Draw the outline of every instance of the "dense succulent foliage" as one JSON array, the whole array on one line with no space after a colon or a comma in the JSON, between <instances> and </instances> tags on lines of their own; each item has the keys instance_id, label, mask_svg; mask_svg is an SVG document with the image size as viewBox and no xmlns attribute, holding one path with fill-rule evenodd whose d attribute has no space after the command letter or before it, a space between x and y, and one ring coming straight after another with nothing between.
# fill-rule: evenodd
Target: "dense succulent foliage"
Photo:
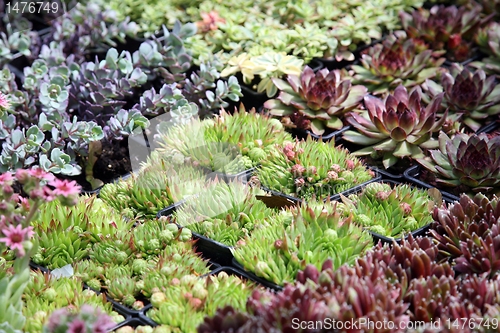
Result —
<instances>
[{"instance_id":1,"label":"dense succulent foliage","mask_svg":"<svg viewBox=\"0 0 500 333\"><path fill-rule=\"evenodd\" d=\"M375 233L392 238L398 238L402 235L414 231L431 223L432 221L432 212L436 204L426 191L417 188L413 188L406 184L399 184L392 187L388 184L375 182L369 184L358 194L354 194L347 197L342 196L342 201L345 205L340 208L346 216L352 216L353 221L370 230Z\"/></svg>"},{"instance_id":2,"label":"dense succulent foliage","mask_svg":"<svg viewBox=\"0 0 500 333\"><path fill-rule=\"evenodd\" d=\"M334 142L316 142L309 136L306 140L298 141L294 143L288 142L278 147L267 160L263 161L261 166L257 170L257 176L261 184L269 189L306 200L314 197L324 199L370 180L374 177L373 171L369 170L355 157L349 154L347 150L335 146Z\"/></svg>"},{"instance_id":3,"label":"dense succulent foliage","mask_svg":"<svg viewBox=\"0 0 500 333\"><path fill-rule=\"evenodd\" d=\"M232 251L236 260L247 270L260 277L279 285L294 281L298 271L305 268L309 263L319 267L327 259L331 257L334 267L339 267L345 263L353 263L356 258L367 250L372 244L371 236L349 218L344 218L337 209L337 202L328 203L310 203L291 208L274 217L269 218L270 226L257 230L236 247Z\"/></svg>"},{"instance_id":4,"label":"dense succulent foliage","mask_svg":"<svg viewBox=\"0 0 500 333\"><path fill-rule=\"evenodd\" d=\"M388 168L397 163L398 159L407 158L415 159L424 157L422 148L427 149L436 148L439 144L432 135L440 130L446 120L447 112L439 119L438 112L444 94L437 95L424 109L421 90L418 86L408 93L405 87L400 85L395 89L394 94L390 94L383 100L370 96L365 97L365 106L368 111L362 114L351 113L346 120L358 131L348 131L344 133L343 139L356 144L369 147L356 151L354 155L359 156L372 155L375 159L382 157L384 167Z\"/></svg>"},{"instance_id":5,"label":"dense succulent foliage","mask_svg":"<svg viewBox=\"0 0 500 333\"><path fill-rule=\"evenodd\" d=\"M489 138L487 134L478 134L469 135L461 133L450 138L442 132L439 137L439 150L430 150L428 158L416 159L419 163L434 174L436 183L447 187L456 188L459 192L474 193L481 192L485 194L490 193L498 194L500 187L500 137Z\"/></svg>"},{"instance_id":6,"label":"dense succulent foliage","mask_svg":"<svg viewBox=\"0 0 500 333\"><path fill-rule=\"evenodd\" d=\"M500 88L495 82L495 77L491 76L487 77L484 71L479 69L472 73L467 67L464 67L454 62L449 69L449 73L443 73L441 77L441 85L431 80L427 80L424 87L429 98L434 98L444 91L444 96L442 105L442 109L447 109L452 117L458 118L468 127L475 132L489 120L500 114Z\"/></svg>"},{"instance_id":7,"label":"dense succulent foliage","mask_svg":"<svg viewBox=\"0 0 500 333\"><path fill-rule=\"evenodd\" d=\"M124 317L113 310L112 305L106 298L104 294L97 294L93 291L83 289L83 285L80 279L72 277L59 277L57 278L49 273L43 273L39 271L31 271L30 281L23 295L25 306L23 310L26 317L31 319L25 322L24 332L42 333L44 325L48 323L50 314L57 309L67 308L72 312L78 312L81 307L90 305L99 309L112 316L113 321L117 324L124 321Z\"/></svg>"},{"instance_id":8,"label":"dense succulent foliage","mask_svg":"<svg viewBox=\"0 0 500 333\"><path fill-rule=\"evenodd\" d=\"M90 197L81 196L76 205L71 207L61 207L57 202L51 202L43 205L40 213L33 224L38 248L32 259L35 263L52 269L62 267L87 256L91 244L98 242L103 238L130 229L131 222L124 221L123 216L94 196Z\"/></svg>"},{"instance_id":9,"label":"dense succulent foliage","mask_svg":"<svg viewBox=\"0 0 500 333\"><path fill-rule=\"evenodd\" d=\"M441 257L450 259L454 264L454 269L461 273L486 273L491 277L496 276L500 268L499 254L500 248L500 229L498 224L500 213L499 199L495 196L491 201L480 193L471 198L463 194L459 201L452 204L446 209L435 209L433 216L436 222L431 232L437 243Z\"/></svg>"},{"instance_id":10,"label":"dense succulent foliage","mask_svg":"<svg viewBox=\"0 0 500 333\"><path fill-rule=\"evenodd\" d=\"M417 9L410 13L400 12L402 24L404 29L410 38L422 41L431 49L435 51L444 51L448 60L461 62L471 57L474 37L478 30L486 25L493 16L481 17L482 6L477 5L472 8L463 6L458 7L452 6L437 5L428 10Z\"/></svg>"},{"instance_id":11,"label":"dense succulent foliage","mask_svg":"<svg viewBox=\"0 0 500 333\"><path fill-rule=\"evenodd\" d=\"M311 68L307 66L300 75L287 75L287 81L277 78L273 78L273 82L281 92L276 99L268 100L263 106L270 110L270 114L281 118L282 123L287 127L305 130L310 130L317 135L323 135L327 129L339 129L343 127L342 115L358 106L367 92L366 87L359 85L353 86L349 80L345 78L348 74L344 71L323 69L315 74Z\"/></svg>"},{"instance_id":12,"label":"dense succulent foliage","mask_svg":"<svg viewBox=\"0 0 500 333\"><path fill-rule=\"evenodd\" d=\"M223 271L216 274L211 274L205 277L200 278L194 275L186 275L179 279L175 279L168 288L163 291L156 290L151 297L152 309L146 312L146 315L158 323L167 325L171 328L184 332L195 332L198 325L202 322L204 317L214 315L217 309L226 306L231 306L239 310L243 310L245 306L247 299L255 288L253 284L234 275L229 275Z\"/></svg>"},{"instance_id":13,"label":"dense succulent foliage","mask_svg":"<svg viewBox=\"0 0 500 333\"><path fill-rule=\"evenodd\" d=\"M186 166L181 166L177 167L167 164L164 160L160 159L155 160L153 157L138 174L133 174L128 178L111 184L107 184L100 190L100 198L111 206L118 210L123 211L129 217L155 217L158 211L184 199L185 197L196 194L202 191L205 185L205 174L199 169Z\"/></svg>"},{"instance_id":14,"label":"dense succulent foliage","mask_svg":"<svg viewBox=\"0 0 500 333\"><path fill-rule=\"evenodd\" d=\"M158 150L160 155L166 160L176 164L188 163L207 168L211 171L222 172L226 174L235 174L259 165L261 161L265 160L276 145L292 139L291 135L284 131L280 122L266 115L258 113L253 110L246 112L241 108L232 114L223 111L213 119L200 120L194 119L178 126L171 127L165 132L161 133L158 140L160 148Z\"/></svg>"},{"instance_id":15,"label":"dense succulent foliage","mask_svg":"<svg viewBox=\"0 0 500 333\"><path fill-rule=\"evenodd\" d=\"M195 197L190 198L179 208L174 213L176 223L204 236L226 245L233 246L240 240L250 235L253 231L268 226L267 219L273 215L273 211L267 207L264 203L256 198L255 191L248 186L238 181L235 181L227 183L217 179L206 186L202 192Z\"/></svg>"},{"instance_id":16,"label":"dense succulent foliage","mask_svg":"<svg viewBox=\"0 0 500 333\"><path fill-rule=\"evenodd\" d=\"M402 85L407 88L411 88L424 82L426 79L434 77L439 71L439 67L445 60L444 58L434 59L432 51L427 49L423 50L418 50L418 45L414 39L408 38L404 34L398 33L390 34L382 43L375 45L364 51L360 60L362 65L353 65L352 68L354 72L353 80L353 84L360 84L366 86L369 92L375 95L386 94L394 90L397 86Z\"/></svg>"}]
</instances>

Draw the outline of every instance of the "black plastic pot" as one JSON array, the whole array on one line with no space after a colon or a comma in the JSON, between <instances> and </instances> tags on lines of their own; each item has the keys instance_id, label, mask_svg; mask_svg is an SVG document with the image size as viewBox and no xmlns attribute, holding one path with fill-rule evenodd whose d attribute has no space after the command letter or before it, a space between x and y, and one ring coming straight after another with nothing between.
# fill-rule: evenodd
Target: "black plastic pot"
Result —
<instances>
[{"instance_id":1,"label":"black plastic pot","mask_svg":"<svg viewBox=\"0 0 500 333\"><path fill-rule=\"evenodd\" d=\"M263 278L257 276L251 272L245 270L243 266L235 259L237 258L233 258L232 263L233 266L237 269L243 272L248 276L250 280L254 281L274 291L278 292L283 290L283 287L273 283Z\"/></svg>"},{"instance_id":2,"label":"black plastic pot","mask_svg":"<svg viewBox=\"0 0 500 333\"><path fill-rule=\"evenodd\" d=\"M198 233L192 232L192 236L195 241L196 239L195 247L197 252L200 252L204 258L208 259L212 262L224 266L230 266L233 256L231 251L231 247L216 241L208 238ZM181 203L180 203L175 207L171 206L165 209L160 211L157 216L158 218L162 216L170 216Z\"/></svg>"},{"instance_id":3,"label":"black plastic pot","mask_svg":"<svg viewBox=\"0 0 500 333\"><path fill-rule=\"evenodd\" d=\"M372 169L375 173L375 177L368 181L361 184L357 185L352 188L346 190L339 193L323 199L324 203L328 200L333 201L339 200L341 195L347 196L352 193L356 193L365 186L370 183L378 181L382 179L381 175L378 173L377 169ZM264 186L261 186L262 190L268 193L272 197L274 196L284 198L288 200L297 204L302 202L305 200L295 197L291 196L281 192L270 189Z\"/></svg>"},{"instance_id":4,"label":"black plastic pot","mask_svg":"<svg viewBox=\"0 0 500 333\"><path fill-rule=\"evenodd\" d=\"M149 326L149 325L139 318L130 318L130 319L123 321L125 322L120 323L116 326L109 330L108 329L108 333L110 333L114 332L120 328L127 326L129 326L133 328L137 328L139 326Z\"/></svg>"},{"instance_id":5,"label":"black plastic pot","mask_svg":"<svg viewBox=\"0 0 500 333\"><path fill-rule=\"evenodd\" d=\"M29 265L32 270L39 270L43 273L49 273L50 271L49 269L43 266L35 264L34 262L30 261Z\"/></svg>"},{"instance_id":6,"label":"black plastic pot","mask_svg":"<svg viewBox=\"0 0 500 333\"><path fill-rule=\"evenodd\" d=\"M490 133L496 130L500 129L500 123L496 121L493 121L488 124L482 127L476 132L477 134L484 133Z\"/></svg>"},{"instance_id":7,"label":"black plastic pot","mask_svg":"<svg viewBox=\"0 0 500 333\"><path fill-rule=\"evenodd\" d=\"M443 197L447 199L452 202L454 201L458 201L459 197L452 194L448 192L441 190L441 189L424 182L418 179L421 170L421 166L417 165L405 171L404 175L406 180L420 187L428 189L431 188L437 188L442 193Z\"/></svg>"},{"instance_id":8,"label":"black plastic pot","mask_svg":"<svg viewBox=\"0 0 500 333\"><path fill-rule=\"evenodd\" d=\"M297 129L290 129L291 134L300 140L305 139L309 136L316 140L325 142L333 139L335 140L339 139L344 132L351 129L351 126L344 126L344 127L338 130L333 131L321 136L315 134L309 130Z\"/></svg>"},{"instance_id":9,"label":"black plastic pot","mask_svg":"<svg viewBox=\"0 0 500 333\"><path fill-rule=\"evenodd\" d=\"M245 279L249 281L254 282L261 284L260 282L256 281L246 272L235 268L230 266L223 266L205 275L200 278L212 275L216 275L221 272L225 272L229 275L235 275L242 279ZM150 326L155 327L160 325L146 315L146 313L153 307L150 303L149 305L145 307L139 316L140 320ZM262 285L266 288L268 286Z\"/></svg>"}]
</instances>

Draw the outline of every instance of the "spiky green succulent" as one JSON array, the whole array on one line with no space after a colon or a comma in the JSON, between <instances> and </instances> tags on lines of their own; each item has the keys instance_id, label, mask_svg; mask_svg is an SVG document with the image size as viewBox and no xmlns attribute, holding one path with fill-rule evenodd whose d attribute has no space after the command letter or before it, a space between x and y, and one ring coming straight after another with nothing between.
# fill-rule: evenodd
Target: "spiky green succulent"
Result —
<instances>
[{"instance_id":1,"label":"spiky green succulent","mask_svg":"<svg viewBox=\"0 0 500 333\"><path fill-rule=\"evenodd\" d=\"M461 62L467 60L471 56L473 44L473 39L479 28L484 27L493 16L481 17L482 6L477 5L471 7L461 6L460 7L439 5L434 6L428 10L422 9L415 9L411 13L401 12L400 15L403 27L409 37L417 40L421 40L427 44L430 49L437 51L445 51L448 60Z\"/></svg>"},{"instance_id":2,"label":"spiky green succulent","mask_svg":"<svg viewBox=\"0 0 500 333\"><path fill-rule=\"evenodd\" d=\"M239 310L244 310L248 299L255 287L252 283L245 281L234 275L229 275L225 272L221 272L217 275L212 275L202 278L188 275L178 280L163 292L157 292L151 296L151 301L154 307L145 314L158 323L167 325L183 332L195 332L198 325L203 322L203 317L214 315L218 307L231 306Z\"/></svg>"},{"instance_id":3,"label":"spiky green succulent","mask_svg":"<svg viewBox=\"0 0 500 333\"><path fill-rule=\"evenodd\" d=\"M101 238L100 242L94 243L89 252L89 258L103 264L110 263L125 264L131 261L136 250L134 243L133 235L129 234L125 234L123 235L115 235L111 237Z\"/></svg>"},{"instance_id":4,"label":"spiky green succulent","mask_svg":"<svg viewBox=\"0 0 500 333\"><path fill-rule=\"evenodd\" d=\"M481 126L485 125L487 121L500 114L500 87L495 82L495 77L491 76L487 77L484 71L480 69L473 72L457 63L453 63L449 69L449 73L444 73L441 77L441 85L431 80L427 80L424 86L427 94L431 99L444 92L444 96L442 106L442 110L447 109L451 116L458 117L467 126L474 131L479 130Z\"/></svg>"},{"instance_id":5,"label":"spiky green succulent","mask_svg":"<svg viewBox=\"0 0 500 333\"><path fill-rule=\"evenodd\" d=\"M496 22L492 22L492 23L477 33L476 41L483 53L484 53L488 56L478 61L473 61L470 65L471 67L483 69L486 73L490 75L495 75L498 79L500 76L500 23Z\"/></svg>"},{"instance_id":6,"label":"spiky green succulent","mask_svg":"<svg viewBox=\"0 0 500 333\"><path fill-rule=\"evenodd\" d=\"M347 150L335 146L335 142L319 142L314 140L309 136L306 140L298 141L294 143L288 142L278 147L268 159L262 162L261 166L257 169L257 176L261 184L269 189L307 200L313 198L326 198L365 182L373 178L373 173L364 166L359 159L350 154Z\"/></svg>"},{"instance_id":7,"label":"spiky green succulent","mask_svg":"<svg viewBox=\"0 0 500 333\"><path fill-rule=\"evenodd\" d=\"M155 217L158 211L184 199L186 197L198 193L202 188L205 181L205 176L202 170L188 166L184 166L174 167L164 160L160 159L146 165L137 175L133 174L130 178L112 184L108 184L103 187L100 192L100 198L107 203L118 210L123 211L130 211L131 217Z\"/></svg>"},{"instance_id":8,"label":"spiky green succulent","mask_svg":"<svg viewBox=\"0 0 500 333\"><path fill-rule=\"evenodd\" d=\"M499 194L500 188L500 137L489 138L485 133L469 135L462 133L457 134L451 138L442 132L439 136L439 149L429 151L429 157L416 160L423 166L435 175L437 184L452 188L456 187L460 190L470 194L479 192Z\"/></svg>"},{"instance_id":9,"label":"spiky green succulent","mask_svg":"<svg viewBox=\"0 0 500 333\"><path fill-rule=\"evenodd\" d=\"M394 93L387 96L384 100L371 96L366 96L364 102L367 110L364 114L350 113L347 119L355 130L346 131L343 135L344 140L363 146L370 146L352 153L356 156L372 155L375 159L382 158L383 164L386 169L397 163L399 159L408 158L416 159L424 157L422 148L429 149L438 147L438 142L433 138L433 134L441 129L447 117L447 110L439 120L437 114L443 97L442 93L438 95L424 108L422 104L422 92L419 86L408 93L406 88L401 85L395 89Z\"/></svg>"},{"instance_id":10,"label":"spiky green succulent","mask_svg":"<svg viewBox=\"0 0 500 333\"><path fill-rule=\"evenodd\" d=\"M232 249L233 254L237 261L247 270L278 285L294 281L298 271L305 268L308 263L320 267L326 259L331 258L335 267L339 267L345 263L351 263L373 245L372 237L349 218L344 218L337 209L337 203L316 203L301 204L270 219L274 219L269 227L257 230L245 240L245 244Z\"/></svg>"},{"instance_id":11,"label":"spiky green succulent","mask_svg":"<svg viewBox=\"0 0 500 333\"><path fill-rule=\"evenodd\" d=\"M85 304L93 306L98 308L111 316L116 323L124 321L124 317L113 311L112 304L108 302L104 294L97 295L95 292L83 289L82 281L75 277L62 277L56 278L47 273L37 272L31 273L30 281L24 293L23 297L25 304L23 311L24 315L29 319L26 323L23 331L27 332L42 333L43 325L47 323L50 315L54 310L69 306L73 311L77 311Z\"/></svg>"},{"instance_id":12,"label":"spiky green succulent","mask_svg":"<svg viewBox=\"0 0 500 333\"><path fill-rule=\"evenodd\" d=\"M140 290L138 290L135 278L122 276L122 277L118 279L110 279L108 283L105 288L107 289L107 294L116 301L123 303L127 306L131 307L136 300L136 298L139 294Z\"/></svg>"},{"instance_id":13,"label":"spiky green succulent","mask_svg":"<svg viewBox=\"0 0 500 333\"><path fill-rule=\"evenodd\" d=\"M392 188L389 184L381 183L370 183L364 188L362 192L349 198L342 196L342 200L343 204L341 210L346 216L352 216L353 221L370 230L387 237L397 238L404 234L414 231L432 222L432 212L435 205L433 198L428 195L427 191L412 187L406 184L397 185Z\"/></svg>"},{"instance_id":14,"label":"spiky green succulent","mask_svg":"<svg viewBox=\"0 0 500 333\"><path fill-rule=\"evenodd\" d=\"M142 257L147 258L157 255L168 245L176 241L181 232L177 226L169 221L164 219L159 219L157 220L147 221L137 226L133 231L135 248L141 253Z\"/></svg>"},{"instance_id":15,"label":"spiky green succulent","mask_svg":"<svg viewBox=\"0 0 500 333\"><path fill-rule=\"evenodd\" d=\"M169 246L162 251L155 267L145 272L141 277L144 283L141 292L145 297L150 298L155 290L164 291L170 287L176 281L184 276L194 274L192 275L200 276L209 272L208 261L200 257L201 256L193 251L193 242L179 242Z\"/></svg>"},{"instance_id":16,"label":"spiky green succulent","mask_svg":"<svg viewBox=\"0 0 500 333\"><path fill-rule=\"evenodd\" d=\"M203 192L184 203L174 214L176 223L186 227L195 232L232 247L241 239L251 234L253 230L267 226L267 218L274 213L264 203L255 197L255 191L251 187L240 182L234 181L227 183L221 180L216 179L210 183Z\"/></svg>"},{"instance_id":17,"label":"spiky green succulent","mask_svg":"<svg viewBox=\"0 0 500 333\"><path fill-rule=\"evenodd\" d=\"M434 77L439 71L439 67L445 60L443 57L437 60L433 59L431 50L424 50L420 52L417 48L415 40L406 38L405 34L391 34L384 41L369 48L361 57L361 65L353 65L352 68L354 72L353 80L353 84L361 84L366 86L369 92L375 95L386 94L394 90L397 86L402 85L407 88L411 88L424 82L426 79Z\"/></svg>"},{"instance_id":18,"label":"spiky green succulent","mask_svg":"<svg viewBox=\"0 0 500 333\"><path fill-rule=\"evenodd\" d=\"M353 86L350 80L346 79L347 72L339 70L330 71L326 68L315 73L307 65L300 75L287 75L287 81L277 78L273 78L274 83L281 92L276 99L269 100L264 104L265 108L270 110L270 114L281 118L282 123L287 127L305 130L310 130L317 135L323 135L327 129L339 129L344 126L342 116L359 105L367 92L366 87L359 85Z\"/></svg>"},{"instance_id":19,"label":"spiky green succulent","mask_svg":"<svg viewBox=\"0 0 500 333\"><path fill-rule=\"evenodd\" d=\"M95 196L81 196L75 206L63 207L54 201L42 205L34 223L34 229L36 233L36 240L39 244L37 252L32 259L35 263L51 269L61 267L85 257L88 253L88 249L91 244L100 241L101 237L108 237L117 233L123 233L131 227L132 222L124 220L123 216Z\"/></svg>"},{"instance_id":20,"label":"spiky green succulent","mask_svg":"<svg viewBox=\"0 0 500 333\"><path fill-rule=\"evenodd\" d=\"M242 155L250 158L253 167L257 165L268 156L268 150L273 148L275 144L280 144L287 140L291 140L291 135L285 131L281 123L263 113L258 113L253 109L247 112L242 104L239 109L230 114L221 109L219 116L214 119L213 126L211 123L206 129L205 136L206 142L213 142L234 144L239 148Z\"/></svg>"}]
</instances>

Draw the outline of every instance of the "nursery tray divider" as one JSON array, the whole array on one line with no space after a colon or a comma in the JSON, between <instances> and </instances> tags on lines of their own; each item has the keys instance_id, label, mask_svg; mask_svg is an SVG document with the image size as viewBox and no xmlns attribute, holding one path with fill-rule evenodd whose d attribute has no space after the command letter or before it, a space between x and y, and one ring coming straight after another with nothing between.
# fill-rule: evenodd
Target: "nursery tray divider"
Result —
<instances>
[{"instance_id":1,"label":"nursery tray divider","mask_svg":"<svg viewBox=\"0 0 500 333\"><path fill-rule=\"evenodd\" d=\"M418 179L419 173L420 175L421 167L418 165L415 166L410 168L405 171L404 176L404 177L407 181L412 183L420 187L428 189L432 188L436 188L440 191L443 196L444 199L446 199L451 202L455 201L459 201L459 197L452 194L448 192L442 190L436 187L422 181Z\"/></svg>"}]
</instances>

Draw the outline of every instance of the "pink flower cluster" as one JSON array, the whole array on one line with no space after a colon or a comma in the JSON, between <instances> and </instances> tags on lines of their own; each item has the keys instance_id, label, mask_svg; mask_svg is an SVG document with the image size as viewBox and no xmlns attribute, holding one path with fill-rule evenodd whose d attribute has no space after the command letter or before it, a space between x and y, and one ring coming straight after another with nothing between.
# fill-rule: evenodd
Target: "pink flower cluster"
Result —
<instances>
[{"instance_id":1,"label":"pink flower cluster","mask_svg":"<svg viewBox=\"0 0 500 333\"><path fill-rule=\"evenodd\" d=\"M70 312L69 308L64 308L54 311L49 319L48 323L45 328L44 332L53 333L105 333L116 325L109 316L98 309L88 305L83 305L80 310L80 313L75 314Z\"/></svg>"},{"instance_id":2,"label":"pink flower cluster","mask_svg":"<svg viewBox=\"0 0 500 333\"><path fill-rule=\"evenodd\" d=\"M33 235L33 229L30 224L40 204L44 202L49 202L55 199L59 200L62 205L70 206L76 204L81 188L75 181L61 180L55 178L53 174L47 172L40 168L36 167L31 169L20 169L16 171L15 175L9 172L0 174L0 237L0 243L4 243L8 247L15 252L18 257L23 257L25 254L25 247ZM24 197L18 193L14 193L14 184L16 181L23 186L23 190L29 197Z\"/></svg>"}]
</instances>

